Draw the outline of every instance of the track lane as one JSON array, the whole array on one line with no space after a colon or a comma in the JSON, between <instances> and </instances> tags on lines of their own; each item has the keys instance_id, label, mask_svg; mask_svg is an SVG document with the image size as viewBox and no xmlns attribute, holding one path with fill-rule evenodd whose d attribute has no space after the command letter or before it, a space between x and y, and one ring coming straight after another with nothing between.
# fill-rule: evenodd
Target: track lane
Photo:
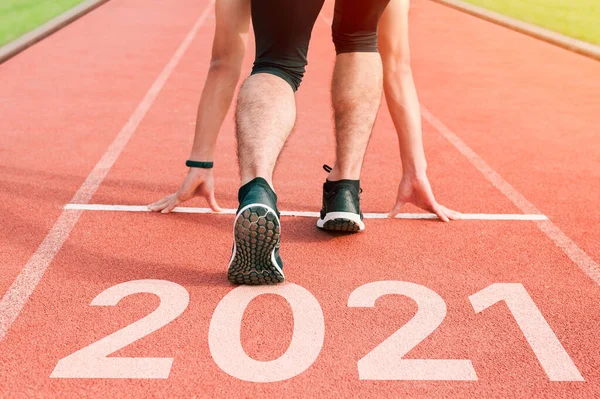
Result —
<instances>
[{"instance_id":1,"label":"track lane","mask_svg":"<svg viewBox=\"0 0 600 399\"><path fill-rule=\"evenodd\" d=\"M600 104L597 99L600 88L600 64L594 61L429 1L416 0L412 12L412 44L413 66L422 102L523 195L545 214L598 263L600 259L600 232L596 227L600 222L597 200L600 196L600 142L597 136L597 127L600 120Z\"/></svg>"},{"instance_id":2,"label":"track lane","mask_svg":"<svg viewBox=\"0 0 600 399\"><path fill-rule=\"evenodd\" d=\"M265 394L299 396L308 392L315 396L333 394L391 397L400 394L418 396L505 396L518 393L524 396L594 396L598 391L599 358L593 346L598 321L588 315L598 314L600 291L530 223L475 222L455 223L369 221L367 234L350 237L332 237L316 230L311 220L284 219L284 257L288 279L309 289L320 301L326 320L325 346L313 367L299 377L282 383L258 384L239 382L220 371L211 359L206 340L209 320L219 300L232 289L222 278L229 253L231 216L85 214L2 345L0 383L14 394L44 393L66 397L119 395L126 391L132 395L232 396L233 388L240 396ZM147 314L159 304L155 297L143 294L124 299L116 308L87 306L95 295L114 284L141 278L162 278L182 284L192 295L189 309L173 323L114 355L119 356L175 356L171 377L167 381L53 380L47 378L59 359ZM382 298L375 309L347 309L346 302L350 292L361 284L382 279L397 279L420 283L438 292L448 303L448 316L438 330L410 353L409 358L472 358L479 382L370 382L357 380L356 361L405 323L417 309L409 299L397 297ZM182 127L192 121L197 93L184 87L198 77L194 57L186 56L161 95L93 201L112 197L123 202L163 193L168 187L149 188L153 178L176 188L180 166L174 165L173 152L186 156L189 134ZM589 383L550 383L503 305L498 305L476 316L466 297L495 282L522 282ZM283 204L304 206L317 200L322 175L305 164L316 164L331 151L332 136L312 133L314 125L325 131L327 119L313 117L327 105L327 61L313 62L299 103L304 117L284 154L278 174ZM514 211L514 207L440 137L427 127L428 152L440 167L430 172L440 197L447 195L454 206L462 204ZM291 336L291 312L283 300L267 295L252 302L245 314L242 340L246 351L257 359L270 360L282 354ZM390 158L397 148L388 145L394 132L384 128L385 116L371 146L365 173L375 193L383 184L393 184L394 177L381 172L393 166ZM237 179L230 168L221 189L226 201L234 201ZM326 28L317 28L315 54L330 52ZM232 135L222 135L222 163L231 166ZM385 208L393 196L367 199L369 206ZM298 192L299 182L312 181L311 193ZM457 187L478 196L471 197L456 195ZM159 180L149 166L162 166ZM199 52L204 44L199 40L192 48ZM285 179L289 170L298 171L294 178ZM310 158L300 156L309 144ZM150 140L165 134L166 142ZM171 146L159 152L162 143Z\"/></svg>"},{"instance_id":3,"label":"track lane","mask_svg":"<svg viewBox=\"0 0 600 399\"><path fill-rule=\"evenodd\" d=\"M232 288L223 277L229 253L229 227L233 216L177 215L167 218L149 214L102 214L86 212L2 345L0 353L2 386L10 393L24 392L24 387L65 397L75 397L87 392L91 395L116 395L124 390L135 396L160 395L188 396L203 395L238 397L265 395L317 396L335 392L340 395L394 396L400 393L421 396L433 392L440 397L525 395L592 397L598 388L600 357L594 346L598 321L591 316L600 312L600 289L574 268L531 222L478 222L446 224L407 221L400 226L377 220L369 221L369 232L351 237L333 237L317 230L311 220L285 218L282 251L288 280L307 288L319 301L325 316L325 345L311 369L291 380L266 384L245 383L228 376L213 363L207 341L209 322L217 304ZM374 382L358 380L356 362L410 319L417 308L410 299L397 296L381 298L374 309L351 309L346 304L351 291L363 284L381 280L398 280L421 284L437 292L448 304L448 315L440 327L406 357L471 359L479 378L478 382ZM48 379L58 360L127 325L154 310L159 301L149 293L128 297L114 307L92 307L88 305L99 292L122 282L147 278L168 280L182 285L191 294L189 308L172 323L118 352L113 356L174 357L173 369L168 380ZM467 297L495 282L517 282L523 284L588 383L549 382L545 374L503 303L496 305L480 314L475 314ZM261 360L272 360L284 352L291 337L291 310L281 298L267 296L254 300L245 313L241 339L247 353Z\"/></svg>"},{"instance_id":4,"label":"track lane","mask_svg":"<svg viewBox=\"0 0 600 399\"><path fill-rule=\"evenodd\" d=\"M204 3L184 2L181 7L172 7L163 2L147 10L144 19L135 17L144 3L133 0L114 0L0 66L0 104L1 158L0 177L3 187L0 193L3 229L0 233L0 293L3 294L42 241L60 214L65 201L69 201L120 130L193 23L196 16L190 9L199 11ZM170 24L175 19L179 24Z\"/></svg>"}]
</instances>

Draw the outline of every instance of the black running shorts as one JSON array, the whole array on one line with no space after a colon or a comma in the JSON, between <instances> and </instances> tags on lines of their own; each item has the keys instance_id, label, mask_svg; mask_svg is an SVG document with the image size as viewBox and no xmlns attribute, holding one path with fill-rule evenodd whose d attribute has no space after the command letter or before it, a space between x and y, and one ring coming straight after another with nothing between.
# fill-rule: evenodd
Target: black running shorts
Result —
<instances>
[{"instance_id":1,"label":"black running shorts","mask_svg":"<svg viewBox=\"0 0 600 399\"><path fill-rule=\"evenodd\" d=\"M307 53L313 27L325 0L251 0L251 13L256 42L256 56L252 74L269 73L284 79L296 91L301 83L307 63ZM334 20L332 26L332 37L338 54L350 52L377 52L377 27L381 15L389 0L336 0Z\"/></svg>"}]
</instances>

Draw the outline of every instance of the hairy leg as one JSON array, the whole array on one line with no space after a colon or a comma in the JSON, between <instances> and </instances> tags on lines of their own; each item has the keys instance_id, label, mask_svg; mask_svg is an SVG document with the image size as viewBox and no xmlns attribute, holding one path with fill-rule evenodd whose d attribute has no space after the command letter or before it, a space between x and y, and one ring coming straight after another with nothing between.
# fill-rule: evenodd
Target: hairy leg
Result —
<instances>
[{"instance_id":1,"label":"hairy leg","mask_svg":"<svg viewBox=\"0 0 600 399\"><path fill-rule=\"evenodd\" d=\"M352 53L342 53L337 55L332 84L332 99L335 117L336 139L336 160L335 165L328 178L331 181L346 179L358 180L360 175L363 160L380 103L382 92L382 68L380 54L373 52L356 52Z\"/></svg>"},{"instance_id":2,"label":"hairy leg","mask_svg":"<svg viewBox=\"0 0 600 399\"><path fill-rule=\"evenodd\" d=\"M238 142L238 155L242 185L258 177L264 178L273 187L272 176L276 161L294 125L296 114L294 93L300 85L305 70L307 52L313 27L323 4L323 0L251 0L251 13L256 42L256 56L252 74L243 85L238 96L238 105L236 115L236 130Z\"/></svg>"},{"instance_id":3,"label":"hairy leg","mask_svg":"<svg viewBox=\"0 0 600 399\"><path fill-rule=\"evenodd\" d=\"M272 177L276 161L295 123L296 113L294 92L289 84L284 80L271 74L259 73L249 77L242 87L238 96L238 102L236 116L236 130L238 145L238 156L242 186L257 177L263 177L273 188Z\"/></svg>"}]
</instances>

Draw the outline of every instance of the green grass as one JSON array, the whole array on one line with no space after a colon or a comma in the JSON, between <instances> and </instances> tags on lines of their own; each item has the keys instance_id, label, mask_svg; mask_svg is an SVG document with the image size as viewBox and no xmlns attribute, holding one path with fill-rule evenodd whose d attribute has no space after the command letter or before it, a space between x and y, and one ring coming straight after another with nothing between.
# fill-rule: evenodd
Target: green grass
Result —
<instances>
[{"instance_id":1,"label":"green grass","mask_svg":"<svg viewBox=\"0 0 600 399\"><path fill-rule=\"evenodd\" d=\"M83 0L0 0L0 46L1 46L36 28L51 19L61 14L81 2Z\"/></svg>"},{"instance_id":2,"label":"green grass","mask_svg":"<svg viewBox=\"0 0 600 399\"><path fill-rule=\"evenodd\" d=\"M560 33L595 44L600 45L600 0L465 0L468 2ZM0 0L0 46L4 45L80 3L83 0Z\"/></svg>"},{"instance_id":3,"label":"green grass","mask_svg":"<svg viewBox=\"0 0 600 399\"><path fill-rule=\"evenodd\" d=\"M465 0L470 3L533 24L552 30L577 39L600 45L600 0Z\"/></svg>"}]
</instances>

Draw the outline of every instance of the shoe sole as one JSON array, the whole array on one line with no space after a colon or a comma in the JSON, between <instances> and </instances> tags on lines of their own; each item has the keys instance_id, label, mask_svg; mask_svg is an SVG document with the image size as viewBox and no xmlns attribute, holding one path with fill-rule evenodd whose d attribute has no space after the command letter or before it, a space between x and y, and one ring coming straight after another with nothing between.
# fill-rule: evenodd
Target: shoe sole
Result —
<instances>
[{"instance_id":1,"label":"shoe sole","mask_svg":"<svg viewBox=\"0 0 600 399\"><path fill-rule=\"evenodd\" d=\"M276 213L273 209L263 204L251 204L239 210L234 223L234 246L231 260L228 267L228 279L232 284L263 285L282 283L285 279L283 272L277 263L275 257L275 250L280 238L280 223Z\"/></svg>"},{"instance_id":2,"label":"shoe sole","mask_svg":"<svg viewBox=\"0 0 600 399\"><path fill-rule=\"evenodd\" d=\"M365 227L364 223L361 219L359 214L347 212L330 212L325 215L325 218L320 218L317 222L317 227L329 231L352 232L359 232L364 231Z\"/></svg>"}]
</instances>

